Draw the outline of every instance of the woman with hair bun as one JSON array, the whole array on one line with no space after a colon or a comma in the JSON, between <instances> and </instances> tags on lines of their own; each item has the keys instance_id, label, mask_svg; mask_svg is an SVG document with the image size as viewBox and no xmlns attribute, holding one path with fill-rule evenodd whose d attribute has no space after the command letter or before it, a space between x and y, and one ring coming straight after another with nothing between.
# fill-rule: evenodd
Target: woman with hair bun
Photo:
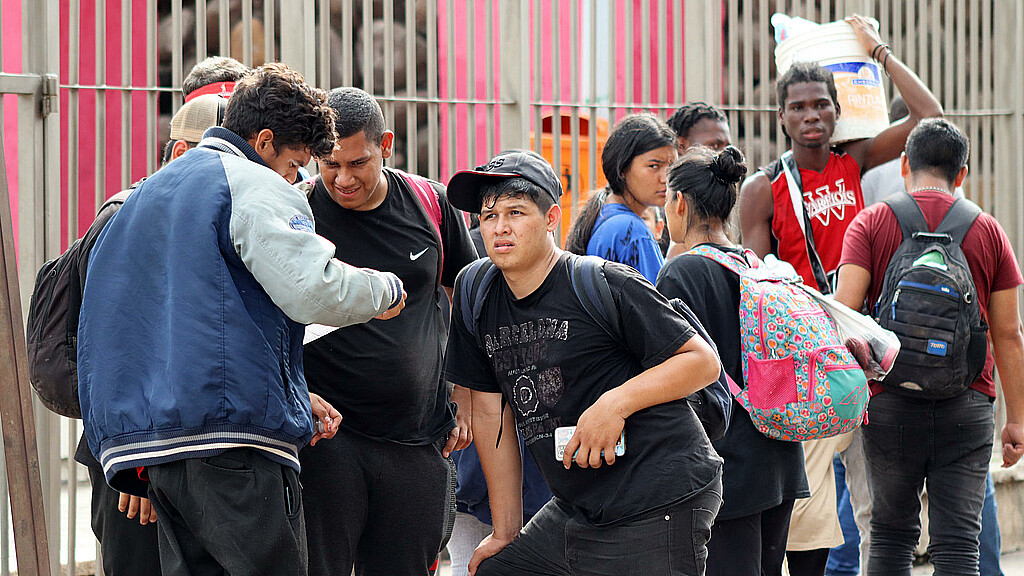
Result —
<instances>
[{"instance_id":1,"label":"woman with hair bun","mask_svg":"<svg viewBox=\"0 0 1024 576\"><path fill-rule=\"evenodd\" d=\"M667 169L677 157L676 135L663 121L650 114L637 114L624 117L613 129L602 152L602 167L608 181L607 188L592 195L569 230L565 249L573 253L594 255L631 266L653 283L664 262L663 252L642 217L649 207L661 207L665 205Z\"/></svg>"},{"instance_id":2,"label":"woman with hair bun","mask_svg":"<svg viewBox=\"0 0 1024 576\"><path fill-rule=\"evenodd\" d=\"M809 496L801 444L769 439L757 430L745 410L735 407L726 435L712 444L725 461L723 472L723 503L713 527L713 536L708 545L707 575L781 575L790 517L795 499ZM726 233L726 223L736 203L739 183L748 172L743 157L737 148L730 146L717 153L706 147L691 148L669 169L666 225L673 241L682 245L688 251L700 245L735 254L743 254L742 249L732 244ZM666 263L657 278L657 289L667 297L682 299L702 322L717 345L725 370L734 381L743 386L739 316L739 277L718 263L697 254L685 253Z\"/></svg>"}]
</instances>

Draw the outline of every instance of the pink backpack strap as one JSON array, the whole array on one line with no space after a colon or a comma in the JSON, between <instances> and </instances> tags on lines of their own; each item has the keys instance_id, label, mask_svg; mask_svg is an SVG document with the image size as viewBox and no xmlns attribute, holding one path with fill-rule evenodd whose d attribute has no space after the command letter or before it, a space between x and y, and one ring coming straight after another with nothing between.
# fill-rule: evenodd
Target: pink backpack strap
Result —
<instances>
[{"instance_id":1,"label":"pink backpack strap","mask_svg":"<svg viewBox=\"0 0 1024 576\"><path fill-rule=\"evenodd\" d=\"M438 242L439 260L441 264L441 271L443 271L443 260L444 254L442 230L441 232L442 216L438 193L428 180L424 177L396 169L395 172L401 176L409 185L420 202L435 229Z\"/></svg>"},{"instance_id":2,"label":"pink backpack strap","mask_svg":"<svg viewBox=\"0 0 1024 576\"><path fill-rule=\"evenodd\" d=\"M686 253L704 257L714 261L725 267L739 276L744 269L750 267L744 259L740 255L725 252L707 245L698 245Z\"/></svg>"}]
</instances>

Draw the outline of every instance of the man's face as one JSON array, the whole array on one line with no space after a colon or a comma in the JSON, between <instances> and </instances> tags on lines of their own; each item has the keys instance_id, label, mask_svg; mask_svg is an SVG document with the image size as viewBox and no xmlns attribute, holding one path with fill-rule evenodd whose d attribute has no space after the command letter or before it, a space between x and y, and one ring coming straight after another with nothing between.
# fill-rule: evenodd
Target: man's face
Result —
<instances>
[{"instance_id":1,"label":"man's face","mask_svg":"<svg viewBox=\"0 0 1024 576\"><path fill-rule=\"evenodd\" d=\"M723 121L705 117L692 126L687 134L687 138L678 137L680 155L691 146L706 146L718 152L731 144L729 125Z\"/></svg>"},{"instance_id":2,"label":"man's face","mask_svg":"<svg viewBox=\"0 0 1024 576\"><path fill-rule=\"evenodd\" d=\"M824 82L801 82L789 86L786 100L779 114L780 121L794 143L809 148L827 147L835 128L838 111Z\"/></svg>"},{"instance_id":3,"label":"man's face","mask_svg":"<svg viewBox=\"0 0 1024 576\"><path fill-rule=\"evenodd\" d=\"M387 183L382 171L384 159L392 155L393 132L387 131L380 142L367 141L365 130L348 137L338 139L329 157L318 160L322 180L331 198L343 208L354 210L369 210L381 205L387 190Z\"/></svg>"},{"instance_id":4,"label":"man's face","mask_svg":"<svg viewBox=\"0 0 1024 576\"><path fill-rule=\"evenodd\" d=\"M267 146L264 151L257 151L270 168L279 174L289 183L293 183L296 181L299 168L309 163L310 159L310 153L308 148L291 148L282 146L276 149L272 146Z\"/></svg>"},{"instance_id":5,"label":"man's face","mask_svg":"<svg viewBox=\"0 0 1024 576\"><path fill-rule=\"evenodd\" d=\"M480 222L480 229L487 253L496 266L504 272L514 272L528 269L554 250L554 243L551 234L558 225L561 212L557 203L545 212L541 212L536 203L527 197L513 197L503 196L492 204L485 202L481 209Z\"/></svg>"}]
</instances>

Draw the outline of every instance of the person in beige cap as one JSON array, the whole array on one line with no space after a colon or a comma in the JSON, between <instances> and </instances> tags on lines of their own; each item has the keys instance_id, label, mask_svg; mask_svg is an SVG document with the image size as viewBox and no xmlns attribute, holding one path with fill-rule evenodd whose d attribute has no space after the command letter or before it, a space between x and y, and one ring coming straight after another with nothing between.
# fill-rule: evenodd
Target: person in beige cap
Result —
<instances>
[{"instance_id":1,"label":"person in beige cap","mask_svg":"<svg viewBox=\"0 0 1024 576\"><path fill-rule=\"evenodd\" d=\"M174 116L171 121L170 139L165 146L162 163L165 164L174 159L178 158L188 150L196 146L202 140L203 134L207 129L213 126L220 126L227 106L228 98L218 95L208 94L198 96L185 103Z\"/></svg>"}]
</instances>

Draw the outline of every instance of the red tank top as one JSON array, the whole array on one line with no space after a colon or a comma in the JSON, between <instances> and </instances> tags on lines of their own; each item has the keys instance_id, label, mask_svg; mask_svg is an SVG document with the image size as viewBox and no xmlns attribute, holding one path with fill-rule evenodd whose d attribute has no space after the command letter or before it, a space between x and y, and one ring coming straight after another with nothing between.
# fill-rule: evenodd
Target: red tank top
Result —
<instances>
[{"instance_id":1,"label":"red tank top","mask_svg":"<svg viewBox=\"0 0 1024 576\"><path fill-rule=\"evenodd\" d=\"M833 151L823 172L800 168L803 203L810 221L816 248L826 273L832 273L839 265L845 231L858 212L864 208L859 165L852 157L842 151ZM794 209L781 160L778 160L762 170L770 179L773 199L772 231L776 242L776 253L779 258L790 263L809 285L814 286L815 282L807 251L806 242L798 220L803 218Z\"/></svg>"}]
</instances>

